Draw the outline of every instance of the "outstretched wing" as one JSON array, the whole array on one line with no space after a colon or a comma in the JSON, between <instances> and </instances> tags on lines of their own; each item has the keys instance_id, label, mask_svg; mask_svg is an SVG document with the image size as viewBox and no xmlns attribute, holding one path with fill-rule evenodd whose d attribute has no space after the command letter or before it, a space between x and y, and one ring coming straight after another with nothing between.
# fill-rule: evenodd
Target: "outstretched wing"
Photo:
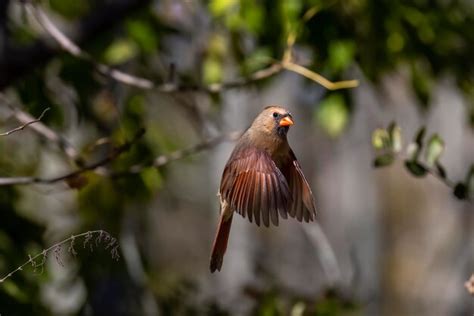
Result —
<instances>
[{"instance_id":1,"label":"outstretched wing","mask_svg":"<svg viewBox=\"0 0 474 316\"><path fill-rule=\"evenodd\" d=\"M254 148L248 148L243 150L238 150L232 154L224 170L220 188L220 194L230 205L232 210L245 217L247 216L250 222L254 219L256 224L259 226L262 219L263 224L268 227L271 221L276 227L278 224L278 213L281 217L286 219L292 202L289 185L287 181L282 173L275 164L267 152Z\"/></svg>"},{"instance_id":2,"label":"outstretched wing","mask_svg":"<svg viewBox=\"0 0 474 316\"><path fill-rule=\"evenodd\" d=\"M315 220L316 215L316 210L313 195L309 185L303 173L300 165L292 151L290 151L291 159L282 169L283 173L288 181L290 191L292 198L292 202L289 213L290 217L295 217L298 221L302 221L303 219L307 222Z\"/></svg>"}]
</instances>

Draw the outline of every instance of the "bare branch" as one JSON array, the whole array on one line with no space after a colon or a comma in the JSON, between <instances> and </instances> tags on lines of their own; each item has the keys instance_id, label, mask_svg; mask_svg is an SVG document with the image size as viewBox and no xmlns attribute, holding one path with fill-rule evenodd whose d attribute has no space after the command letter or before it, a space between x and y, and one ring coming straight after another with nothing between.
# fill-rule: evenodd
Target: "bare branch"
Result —
<instances>
[{"instance_id":1,"label":"bare branch","mask_svg":"<svg viewBox=\"0 0 474 316\"><path fill-rule=\"evenodd\" d=\"M329 90L337 90L341 89L354 88L358 86L358 80L352 80L333 82L330 81L321 75L302 66L294 63L290 61L285 61L282 63L282 67L289 71L291 71L301 75L319 84Z\"/></svg>"},{"instance_id":2,"label":"bare branch","mask_svg":"<svg viewBox=\"0 0 474 316\"><path fill-rule=\"evenodd\" d=\"M16 80L37 68L40 65L44 64L50 60L62 50L58 47L53 47L46 39L40 38L30 43L21 46L10 44L3 45L4 53L0 58L0 90L5 88ZM151 4L151 0L118 0L114 1L105 1L87 15L71 25L73 42L80 44L79 46L99 36L124 20L128 16L137 10ZM6 38L7 42L12 39ZM6 1L0 1L2 4Z\"/></svg>"},{"instance_id":3,"label":"bare branch","mask_svg":"<svg viewBox=\"0 0 474 316\"><path fill-rule=\"evenodd\" d=\"M26 123L11 130L4 133L0 133L0 136L7 136L18 131L22 130L28 126L35 123L39 122L50 108L49 107L45 109L38 118L27 122Z\"/></svg>"},{"instance_id":4,"label":"bare branch","mask_svg":"<svg viewBox=\"0 0 474 316\"><path fill-rule=\"evenodd\" d=\"M30 128L38 134L55 144L77 165L81 167L84 163L82 158L74 146L65 138L61 135L50 128L38 120L35 124L31 125ZM4 102L18 121L23 124L27 124L31 122L37 120L29 114L21 110L17 107L13 105L11 101L7 99L4 95L0 93L0 100Z\"/></svg>"},{"instance_id":5,"label":"bare branch","mask_svg":"<svg viewBox=\"0 0 474 316\"><path fill-rule=\"evenodd\" d=\"M121 71L101 63L95 61L90 55L85 52L62 32L35 3L28 1L24 3L26 7L37 20L40 25L44 28L49 35L55 39L62 49L74 56L89 62L94 65L97 70L104 75L111 77L115 80L131 86L135 86L144 89L150 89L154 86L150 80L138 77Z\"/></svg>"},{"instance_id":6,"label":"bare branch","mask_svg":"<svg viewBox=\"0 0 474 316\"><path fill-rule=\"evenodd\" d=\"M330 90L334 90L358 87L358 81L354 80L334 82L330 81L319 74L293 62L292 59L292 49L296 39L296 33L290 33L287 40L287 47L281 62L276 62L267 68L256 72L247 78L243 78L230 82L207 85L183 85L175 84L170 81L161 85L157 85L150 80L132 75L95 61L90 55L85 52L62 32L37 5L28 0L25 4L27 8L51 37L53 37L63 50L78 58L90 62L101 73L119 82L132 86L144 89L156 89L162 92L168 93L182 91L201 91L211 93L217 93L223 90L241 87L277 74L283 69L297 73L307 78L312 80ZM316 11L311 13L310 17L316 13Z\"/></svg>"},{"instance_id":7,"label":"bare branch","mask_svg":"<svg viewBox=\"0 0 474 316\"><path fill-rule=\"evenodd\" d=\"M126 73L96 61L62 32L37 5L32 2L24 2L27 8L45 30L60 46L63 50L74 56L90 63L101 73L119 82L132 86L144 89L156 89L162 92L170 93L174 92L191 91L201 91L211 93L217 93L223 90L241 87L269 77L279 73L282 69L281 65L276 63L264 69L258 71L252 74L247 78L243 78L228 82L222 83L218 83L207 85L183 85L175 84L170 81L168 83L157 85L150 80Z\"/></svg>"},{"instance_id":8,"label":"bare branch","mask_svg":"<svg viewBox=\"0 0 474 316\"><path fill-rule=\"evenodd\" d=\"M140 129L131 140L116 148L114 150L111 154L100 160L94 163L85 166L75 171L54 177L49 178L29 177L10 177L0 178L0 186L16 185L37 184L51 184L66 180L73 180L84 173L88 171L93 171L101 167L106 165L115 160L122 154L130 149L132 145L138 141L144 134L146 130Z\"/></svg>"},{"instance_id":9,"label":"bare branch","mask_svg":"<svg viewBox=\"0 0 474 316\"><path fill-rule=\"evenodd\" d=\"M111 176L116 177L139 173L146 168L154 167L159 168L164 166L171 162L189 157L190 156L198 153L212 148L225 141L233 141L238 139L242 133L241 131L236 131L229 133L220 135L203 141L195 145L188 148L177 150L168 154L164 154L157 157L149 164L143 164L135 165L131 167L127 170L122 172L111 174Z\"/></svg>"},{"instance_id":10,"label":"bare branch","mask_svg":"<svg viewBox=\"0 0 474 316\"><path fill-rule=\"evenodd\" d=\"M89 231L72 236L54 244L48 248L33 256L29 255L29 259L21 265L4 276L0 279L0 283L2 283L19 271L23 270L26 266L31 265L35 271L39 268L43 269L47 257L50 252L54 250L57 262L62 265L59 257L58 256L62 246L70 242L70 245L68 251L73 255L77 254L74 248L74 243L76 239L84 237L84 248L88 243L90 247L96 246L97 247L100 242L104 243L105 249L109 250L113 259L118 260L119 256L118 249L118 241L106 231L102 230L92 230L94 231ZM94 243L90 240L96 235Z\"/></svg>"}]
</instances>

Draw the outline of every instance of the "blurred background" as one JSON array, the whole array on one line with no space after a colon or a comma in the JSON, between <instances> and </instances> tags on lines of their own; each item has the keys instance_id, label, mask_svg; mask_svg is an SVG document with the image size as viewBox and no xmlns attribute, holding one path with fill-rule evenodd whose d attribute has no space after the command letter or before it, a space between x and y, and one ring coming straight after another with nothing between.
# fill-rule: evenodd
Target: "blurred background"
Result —
<instances>
[{"instance_id":1,"label":"blurred background","mask_svg":"<svg viewBox=\"0 0 474 316\"><path fill-rule=\"evenodd\" d=\"M464 0L427 0L405 1L356 0L337 1L305 0L103 0L64 1L3 0L0 9L0 278L0 315L473 315L474 300L464 285L474 271L474 1ZM296 122L288 137L316 197L318 223L302 224L290 219L270 228L257 227L239 216L235 218L222 272L210 275L208 261L218 219L217 194L221 173L234 144L235 132L245 130L265 105L280 104L291 111ZM9 277L8 273L38 253L35 261ZM326 84L315 75L319 74L331 81L356 80L334 85ZM107 231L115 240L95 231L71 239L70 236L98 230ZM69 241L42 254L43 250L68 237Z\"/></svg>"}]
</instances>

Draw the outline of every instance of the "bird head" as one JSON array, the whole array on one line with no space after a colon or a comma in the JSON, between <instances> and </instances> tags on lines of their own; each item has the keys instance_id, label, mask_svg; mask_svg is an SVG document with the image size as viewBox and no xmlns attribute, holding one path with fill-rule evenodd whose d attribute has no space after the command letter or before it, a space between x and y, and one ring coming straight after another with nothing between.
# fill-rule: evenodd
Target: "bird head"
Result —
<instances>
[{"instance_id":1,"label":"bird head","mask_svg":"<svg viewBox=\"0 0 474 316\"><path fill-rule=\"evenodd\" d=\"M285 138L290 126L294 124L293 119L289 111L282 107L278 106L267 106L257 117L253 123L251 127L256 127L267 134L271 134L276 135L280 137Z\"/></svg>"}]
</instances>

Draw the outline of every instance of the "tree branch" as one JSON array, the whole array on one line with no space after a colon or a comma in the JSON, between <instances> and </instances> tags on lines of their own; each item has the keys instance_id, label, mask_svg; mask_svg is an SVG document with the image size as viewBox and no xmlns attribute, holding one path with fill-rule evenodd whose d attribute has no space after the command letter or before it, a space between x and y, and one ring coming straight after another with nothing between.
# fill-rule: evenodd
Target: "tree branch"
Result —
<instances>
[{"instance_id":1,"label":"tree branch","mask_svg":"<svg viewBox=\"0 0 474 316\"><path fill-rule=\"evenodd\" d=\"M20 47L13 46L12 41L7 39L3 52L0 52L0 90L4 89L17 79L31 72L38 67L38 65L44 64L61 51L60 47L53 47L48 45L48 41L44 39L40 39L29 45ZM77 23L72 27L74 36L72 40L80 45L99 36L103 33L122 21L124 18L143 6L150 4L151 0L115 0L106 3L104 6L98 8L86 17Z\"/></svg>"},{"instance_id":2,"label":"tree branch","mask_svg":"<svg viewBox=\"0 0 474 316\"><path fill-rule=\"evenodd\" d=\"M56 41L63 50L76 57L86 61L93 65L98 72L116 81L132 86L143 89L155 89L159 91L167 93L187 91L200 91L210 93L217 93L229 89L241 87L272 76L280 72L284 69L297 73L321 85L329 90L334 90L357 87L359 81L353 80L336 82L332 82L325 78L321 75L302 66L292 61L292 51L296 36L293 32L289 34L287 42L287 48L283 56L282 61L273 63L269 67L256 72L247 77L228 82L205 85L183 85L171 83L157 84L148 79L139 77L122 71L98 62L85 52L71 39L62 32L48 17L39 6L30 0L23 3L26 7L50 36Z\"/></svg>"},{"instance_id":3,"label":"tree branch","mask_svg":"<svg viewBox=\"0 0 474 316\"><path fill-rule=\"evenodd\" d=\"M7 136L24 129L28 126L35 123L40 122L43 117L45 114L50 108L49 107L45 109L38 118L27 122L22 125L15 128L6 132L2 133L0 133L0 136Z\"/></svg>"},{"instance_id":4,"label":"tree branch","mask_svg":"<svg viewBox=\"0 0 474 316\"><path fill-rule=\"evenodd\" d=\"M73 180L82 174L88 171L92 171L97 169L110 163L118 158L122 154L130 149L132 145L138 141L144 134L146 130L140 129L131 140L116 148L114 150L111 154L100 160L94 163L85 166L75 171L54 177L49 178L31 177L8 177L0 178L0 186L17 185L40 184L51 184L66 180Z\"/></svg>"},{"instance_id":5,"label":"tree branch","mask_svg":"<svg viewBox=\"0 0 474 316\"><path fill-rule=\"evenodd\" d=\"M57 145L76 165L81 166L84 164L83 158L80 155L74 146L65 138L61 135L50 128L38 120L34 125L29 124L31 129L41 136L45 138L51 142ZM18 121L24 125L36 120L31 115L21 110L17 107L13 105L11 101L6 98L5 96L0 93L0 100L4 102Z\"/></svg>"},{"instance_id":6,"label":"tree branch","mask_svg":"<svg viewBox=\"0 0 474 316\"><path fill-rule=\"evenodd\" d=\"M29 12L34 16L39 23L51 37L53 37L63 50L74 56L90 63L101 73L106 76L108 76L117 81L132 86L145 89L149 89L153 87L153 84L150 80L138 77L121 71L96 61L88 54L85 52L62 32L59 29L48 17L41 8L32 1L24 2L24 5Z\"/></svg>"},{"instance_id":7,"label":"tree branch","mask_svg":"<svg viewBox=\"0 0 474 316\"><path fill-rule=\"evenodd\" d=\"M131 167L127 170L110 174L113 177L117 177L126 176L131 174L135 174L139 173L145 169L150 167L159 168L164 166L171 162L189 157L190 156L198 153L212 148L225 141L234 141L238 139L242 133L241 131L235 131L210 138L188 148L177 150L168 154L164 154L157 157L149 164L138 164Z\"/></svg>"},{"instance_id":8,"label":"tree branch","mask_svg":"<svg viewBox=\"0 0 474 316\"><path fill-rule=\"evenodd\" d=\"M98 72L116 81L132 86L143 89L155 89L161 92L168 93L190 91L201 91L211 93L217 93L223 90L241 87L277 74L282 70L282 66L277 63L271 65L267 68L258 71L252 74L247 78L243 78L224 83L216 83L208 85L181 85L168 82L160 85L158 85L148 79L135 76L116 69L107 65L98 62L85 52L56 26L49 18L40 7L33 2L29 1L24 4L28 11L35 17L38 22L44 29L59 45L63 50L76 57L92 64Z\"/></svg>"}]
</instances>

